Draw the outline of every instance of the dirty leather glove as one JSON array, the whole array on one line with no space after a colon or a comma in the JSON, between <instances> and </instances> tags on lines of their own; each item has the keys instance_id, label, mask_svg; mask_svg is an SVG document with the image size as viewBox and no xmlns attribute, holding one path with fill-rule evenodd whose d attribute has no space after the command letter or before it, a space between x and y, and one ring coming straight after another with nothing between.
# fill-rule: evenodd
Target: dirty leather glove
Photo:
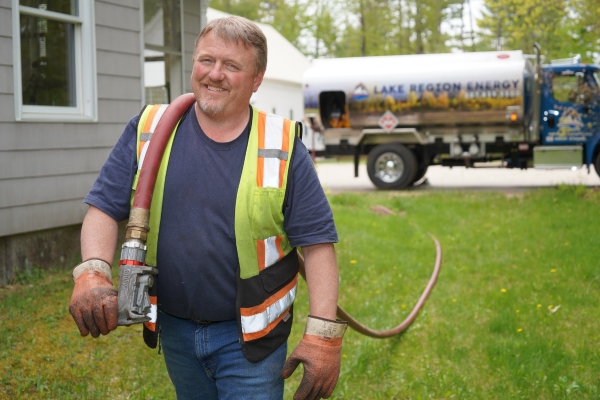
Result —
<instances>
[{"instance_id":1,"label":"dirty leather glove","mask_svg":"<svg viewBox=\"0 0 600 400\"><path fill-rule=\"evenodd\" d=\"M73 279L75 283L69 307L69 311L75 321L82 336L86 336L90 333L95 338L101 334L106 335L117 327L118 317L118 310L117 291L113 286L110 276L110 265L102 260L95 259L86 261L76 266L73 272Z\"/></svg>"},{"instance_id":2,"label":"dirty leather glove","mask_svg":"<svg viewBox=\"0 0 600 400\"><path fill-rule=\"evenodd\" d=\"M339 376L340 370L342 339L348 323L344 321L334 321L308 315L304 336L301 341L291 354L284 366L281 375L286 380L294 371L301 361L304 367L304 373L300 384L294 396L294 400L309 400L325 398L329 398L335 388Z\"/></svg>"}]
</instances>

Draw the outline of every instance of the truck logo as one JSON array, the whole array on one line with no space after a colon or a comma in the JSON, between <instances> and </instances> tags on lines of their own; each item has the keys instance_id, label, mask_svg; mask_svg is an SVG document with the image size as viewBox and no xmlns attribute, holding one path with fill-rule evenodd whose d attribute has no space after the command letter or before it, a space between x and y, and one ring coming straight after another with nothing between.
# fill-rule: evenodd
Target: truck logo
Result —
<instances>
[{"instance_id":1,"label":"truck logo","mask_svg":"<svg viewBox=\"0 0 600 400\"><path fill-rule=\"evenodd\" d=\"M381 117L378 122L379 126L385 131L389 133L390 132L395 128L399 121L397 118L391 111L387 110Z\"/></svg>"},{"instance_id":2,"label":"truck logo","mask_svg":"<svg viewBox=\"0 0 600 400\"><path fill-rule=\"evenodd\" d=\"M575 108L569 108L564 111L560 117L557 125L558 127L559 137L570 136L574 134L580 134L581 130L584 126L581 115Z\"/></svg>"},{"instance_id":3,"label":"truck logo","mask_svg":"<svg viewBox=\"0 0 600 400\"><path fill-rule=\"evenodd\" d=\"M363 83L359 83L355 88L352 93L352 99L355 100L363 100L368 98L370 94L367 88Z\"/></svg>"}]
</instances>

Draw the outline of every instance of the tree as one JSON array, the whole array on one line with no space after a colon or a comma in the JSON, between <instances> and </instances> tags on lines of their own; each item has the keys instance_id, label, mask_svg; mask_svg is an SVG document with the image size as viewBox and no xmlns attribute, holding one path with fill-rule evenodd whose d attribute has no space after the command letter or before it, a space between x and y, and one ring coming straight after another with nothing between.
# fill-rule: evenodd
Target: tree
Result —
<instances>
[{"instance_id":1,"label":"tree","mask_svg":"<svg viewBox=\"0 0 600 400\"><path fill-rule=\"evenodd\" d=\"M482 19L478 21L479 28L483 29L482 40L483 45L492 50L510 49L517 50L522 50L527 53L532 53L533 45L536 41L541 45L544 53L550 55L556 53L556 48L563 41L570 38L561 35L561 28L564 24L567 14L567 4L565 0L485 0L485 9Z\"/></svg>"},{"instance_id":2,"label":"tree","mask_svg":"<svg viewBox=\"0 0 600 400\"><path fill-rule=\"evenodd\" d=\"M261 6L262 0L210 0L210 7L231 14L241 16L254 21L260 22L261 16Z\"/></svg>"}]
</instances>

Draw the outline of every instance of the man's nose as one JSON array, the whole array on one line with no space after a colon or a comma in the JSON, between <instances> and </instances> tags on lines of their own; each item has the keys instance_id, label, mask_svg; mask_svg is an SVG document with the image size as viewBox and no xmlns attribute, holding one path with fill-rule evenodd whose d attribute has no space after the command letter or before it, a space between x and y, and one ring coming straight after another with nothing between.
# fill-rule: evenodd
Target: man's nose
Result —
<instances>
[{"instance_id":1,"label":"man's nose","mask_svg":"<svg viewBox=\"0 0 600 400\"><path fill-rule=\"evenodd\" d=\"M211 69L208 75L210 79L215 81L219 81L223 80L224 76L222 69L223 66L219 63L215 63Z\"/></svg>"}]
</instances>

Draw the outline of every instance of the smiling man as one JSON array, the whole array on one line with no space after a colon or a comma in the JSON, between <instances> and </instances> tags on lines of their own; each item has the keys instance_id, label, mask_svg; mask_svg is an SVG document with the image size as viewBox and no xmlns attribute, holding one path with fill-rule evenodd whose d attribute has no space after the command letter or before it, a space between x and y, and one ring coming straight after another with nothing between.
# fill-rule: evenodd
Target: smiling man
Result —
<instances>
[{"instance_id":1,"label":"smiling man","mask_svg":"<svg viewBox=\"0 0 600 400\"><path fill-rule=\"evenodd\" d=\"M158 327L167 368L179 399L282 399L283 379L290 376L300 362L304 365L303 377L294 399L316 399L330 397L339 376L341 345L346 324L335 319L338 293L338 272L333 244L338 240L331 211L307 151L296 133L301 129L295 122L257 110L249 104L251 96L261 85L267 65L267 45L265 36L254 23L237 16L213 21L204 28L196 41L191 82L196 102L182 117L162 162L167 167L163 181L157 182L161 214L150 225L150 235L157 235L156 249L148 248L147 263L158 267ZM85 200L90 206L82 228L82 263L75 268L73 275L75 283L70 310L82 335L104 336L116 327L116 292L112 286L110 268L117 239L117 222L128 218L131 197L140 158L137 148L155 108L148 107L130 121ZM293 319L293 302L297 291L299 264L296 248L301 248L305 261L310 310L303 339L285 362L287 343Z\"/></svg>"}]
</instances>

